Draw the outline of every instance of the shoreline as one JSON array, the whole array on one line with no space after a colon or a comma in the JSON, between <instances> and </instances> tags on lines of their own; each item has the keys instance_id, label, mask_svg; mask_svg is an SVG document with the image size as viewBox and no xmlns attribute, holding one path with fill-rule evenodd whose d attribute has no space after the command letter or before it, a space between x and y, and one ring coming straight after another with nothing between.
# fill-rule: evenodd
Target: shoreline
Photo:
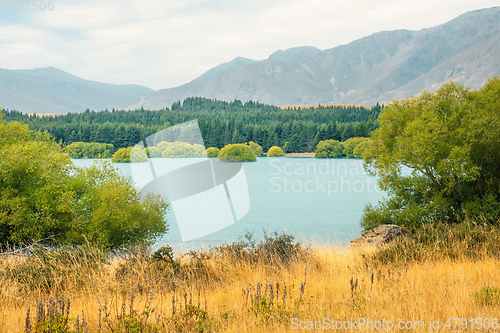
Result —
<instances>
[{"instance_id":1,"label":"shoreline","mask_svg":"<svg viewBox=\"0 0 500 333\"><path fill-rule=\"evenodd\" d=\"M316 153L287 153L289 154L285 154L284 157L297 157L314 158L315 154Z\"/></svg>"}]
</instances>

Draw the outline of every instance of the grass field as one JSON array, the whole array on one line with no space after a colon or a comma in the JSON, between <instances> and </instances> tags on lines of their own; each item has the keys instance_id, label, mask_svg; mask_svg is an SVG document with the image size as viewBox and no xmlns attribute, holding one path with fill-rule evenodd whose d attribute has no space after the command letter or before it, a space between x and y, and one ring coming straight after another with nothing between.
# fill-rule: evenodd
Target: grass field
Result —
<instances>
[{"instance_id":1,"label":"grass field","mask_svg":"<svg viewBox=\"0 0 500 333\"><path fill-rule=\"evenodd\" d=\"M151 254L146 247L112 256L92 247L62 248L56 251L36 247L30 255L4 255L0 257L0 332L21 332L27 329L33 332L295 332L314 327L319 331L435 332L438 318L440 330L461 332L478 331L478 325L496 327L500 311L500 263L498 253L486 242L465 238L446 243L434 239L419 247L410 239L380 248L336 248L319 245L305 248L286 235L276 235L260 243L233 244L210 251L192 253L175 259L167 248ZM357 331L347 326L352 322L359 324ZM397 329L400 324L413 329ZM485 236L489 231L480 230ZM418 256L409 255L413 250Z\"/></svg>"}]
</instances>

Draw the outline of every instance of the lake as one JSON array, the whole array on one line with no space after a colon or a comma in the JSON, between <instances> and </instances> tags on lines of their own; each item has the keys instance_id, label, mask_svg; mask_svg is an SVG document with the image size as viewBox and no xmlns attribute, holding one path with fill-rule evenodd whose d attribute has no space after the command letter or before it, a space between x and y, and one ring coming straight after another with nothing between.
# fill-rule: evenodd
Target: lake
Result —
<instances>
[{"instance_id":1,"label":"lake","mask_svg":"<svg viewBox=\"0 0 500 333\"><path fill-rule=\"evenodd\" d=\"M264 233L285 232L294 235L296 240L304 242L339 244L348 244L352 238L357 238L362 230L359 222L364 208L369 203L375 204L384 197L384 193L378 188L375 178L366 174L363 168L363 161L356 159L323 159L291 157L271 158L257 158L257 162L242 164L248 187L249 206L246 214L221 230L189 241L183 241L182 226L178 225L174 211L178 206L170 207L167 217L169 231L155 246L170 244L177 252L217 245L226 242L230 243L244 236L246 232L253 233L255 239L262 239ZM162 163L172 169L191 163L192 159L157 159L157 163ZM125 175L136 179L133 169L140 167L137 163L131 164L116 163L113 165ZM78 166L92 165L93 160L72 160ZM208 213L204 218L210 218Z\"/></svg>"}]
</instances>

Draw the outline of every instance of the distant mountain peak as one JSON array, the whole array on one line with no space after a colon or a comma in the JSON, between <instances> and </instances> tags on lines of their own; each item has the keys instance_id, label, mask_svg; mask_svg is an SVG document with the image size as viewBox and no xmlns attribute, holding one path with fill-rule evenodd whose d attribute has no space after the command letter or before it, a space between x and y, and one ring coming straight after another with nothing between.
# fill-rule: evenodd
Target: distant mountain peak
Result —
<instances>
[{"instance_id":1,"label":"distant mountain peak","mask_svg":"<svg viewBox=\"0 0 500 333\"><path fill-rule=\"evenodd\" d=\"M267 59L258 61L242 58L238 58L214 68L187 84L176 88L160 90L131 108L155 109L168 107L174 102L192 96L212 98L228 101L238 99L244 102L251 100L263 103L279 105L345 103L374 105L378 102L384 103L418 94L422 90L434 90L450 80L455 80L473 88L480 87L491 75L500 75L500 6L466 13L444 24L418 31L400 30L378 32L350 43L322 51L314 47L306 46L277 51Z\"/></svg>"},{"instance_id":2,"label":"distant mountain peak","mask_svg":"<svg viewBox=\"0 0 500 333\"><path fill-rule=\"evenodd\" d=\"M214 75L220 74L228 70L249 64L254 62L256 61L246 58L242 57L238 57L230 61L217 66L207 71L197 78L194 80L204 79L208 78Z\"/></svg>"},{"instance_id":3,"label":"distant mountain peak","mask_svg":"<svg viewBox=\"0 0 500 333\"><path fill-rule=\"evenodd\" d=\"M14 70L0 69L0 107L20 111L24 113L51 114L57 114L75 112L82 112L87 109L98 110L117 108L125 108L131 104L136 103L154 92L154 90L145 87L134 85L115 85L86 80L51 66L50 67L22 70Z\"/></svg>"},{"instance_id":4,"label":"distant mountain peak","mask_svg":"<svg viewBox=\"0 0 500 333\"><path fill-rule=\"evenodd\" d=\"M286 50L279 50L270 55L268 59L273 60L299 60L311 57L321 53L321 50L315 47L309 46L304 46L300 47L296 47L290 48Z\"/></svg>"}]
</instances>

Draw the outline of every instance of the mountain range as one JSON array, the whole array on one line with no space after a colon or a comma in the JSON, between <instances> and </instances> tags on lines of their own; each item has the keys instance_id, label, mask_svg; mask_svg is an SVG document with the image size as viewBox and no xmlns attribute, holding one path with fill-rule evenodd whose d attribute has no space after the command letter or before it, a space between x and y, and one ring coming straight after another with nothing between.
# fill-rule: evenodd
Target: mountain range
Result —
<instances>
[{"instance_id":1,"label":"mountain range","mask_svg":"<svg viewBox=\"0 0 500 333\"><path fill-rule=\"evenodd\" d=\"M373 105L416 95L422 90L435 90L447 81L455 80L475 89L480 86L491 76L500 74L500 6L466 13L442 25L418 31L400 30L379 32L344 45L325 50L309 47L299 47L276 52L267 59L256 61L240 57L212 69L190 82L175 88L160 90L130 108L156 109L170 106L174 102L193 95L230 101L238 99L244 102L250 100L277 105L344 103Z\"/></svg>"},{"instance_id":2,"label":"mountain range","mask_svg":"<svg viewBox=\"0 0 500 333\"><path fill-rule=\"evenodd\" d=\"M29 70L14 70L0 69L0 107L17 110L27 113L49 113L53 114L107 109L159 109L171 106L174 102L197 96L229 101L237 99L245 102L250 100L275 105L292 105L340 103L373 105L416 95L422 90L435 90L448 81L455 80L472 88L478 88L491 76L500 74L500 6L468 12L440 26L417 31L401 30L379 32L344 45L325 50L307 46L277 51L264 60L257 61L240 57L211 69L192 81L181 86L157 91L139 85L115 85L86 80L52 67Z\"/></svg>"},{"instance_id":3,"label":"mountain range","mask_svg":"<svg viewBox=\"0 0 500 333\"><path fill-rule=\"evenodd\" d=\"M96 110L113 109L111 108L122 109L143 99L155 91L139 85L115 85L86 80L53 67L28 70L14 70L0 69L0 107L16 110L26 113L32 113L59 114L73 112L82 112L87 109Z\"/></svg>"}]
</instances>

